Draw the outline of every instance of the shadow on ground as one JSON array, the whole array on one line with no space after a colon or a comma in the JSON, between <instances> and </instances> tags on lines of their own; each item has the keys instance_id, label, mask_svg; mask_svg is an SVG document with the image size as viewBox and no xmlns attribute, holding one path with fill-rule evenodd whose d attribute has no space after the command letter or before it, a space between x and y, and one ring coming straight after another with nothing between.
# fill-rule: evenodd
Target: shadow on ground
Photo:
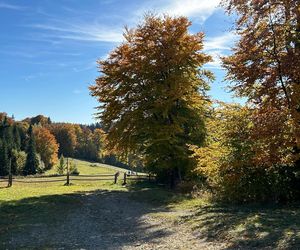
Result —
<instances>
[{"instance_id":1,"label":"shadow on ground","mask_svg":"<svg viewBox=\"0 0 300 250\"><path fill-rule=\"evenodd\" d=\"M175 224L165 225L163 221L154 221L151 216L160 213L164 215L166 211L170 211L168 204L179 204L190 198L156 186L143 183L127 186L128 191L114 191L102 190L61 195L51 195L6 202L0 202L0 249L118 249L148 244L148 249L172 235L176 237L173 232L179 229L179 225L188 225L191 229L191 235L201 241L214 244L227 243L218 249L300 249L300 212L299 203L292 206L233 206L213 203L191 208L187 213L179 215L173 220Z\"/></svg>"},{"instance_id":2,"label":"shadow on ground","mask_svg":"<svg viewBox=\"0 0 300 250\"><path fill-rule=\"evenodd\" d=\"M159 207L162 209L168 205L169 204L174 203L174 204L191 199L192 199L192 195L184 195L168 188L164 185L160 185L153 183L146 182L140 181L142 182L131 182L127 187L130 193L130 197L135 200L140 202L144 202L153 205L151 206Z\"/></svg>"},{"instance_id":3,"label":"shadow on ground","mask_svg":"<svg viewBox=\"0 0 300 250\"><path fill-rule=\"evenodd\" d=\"M148 243L155 242L171 233L169 231L161 229L160 225L153 224L147 222L147 214L158 211L157 207L132 200L129 196L134 192L110 191L100 190L95 192L83 193L85 192L62 195L53 195L22 199L18 201L0 203L0 249L18 249L22 248L31 249L59 248L74 249L118 249L124 246L134 246Z\"/></svg>"},{"instance_id":4,"label":"shadow on ground","mask_svg":"<svg viewBox=\"0 0 300 250\"><path fill-rule=\"evenodd\" d=\"M234 206L215 204L199 207L193 215L182 217L182 221L186 223L191 223L194 231L201 237L205 237L207 241L220 242L229 242L227 249L300 249L300 210L299 205L295 204L291 206L263 206L259 205L255 206Z\"/></svg>"}]
</instances>

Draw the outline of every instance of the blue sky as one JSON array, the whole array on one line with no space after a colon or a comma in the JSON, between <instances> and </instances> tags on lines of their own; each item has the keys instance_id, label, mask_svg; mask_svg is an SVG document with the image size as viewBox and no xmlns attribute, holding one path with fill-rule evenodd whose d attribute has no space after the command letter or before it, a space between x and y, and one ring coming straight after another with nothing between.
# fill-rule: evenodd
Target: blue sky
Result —
<instances>
[{"instance_id":1,"label":"blue sky","mask_svg":"<svg viewBox=\"0 0 300 250\"><path fill-rule=\"evenodd\" d=\"M122 33L125 25L133 27L142 20L143 14L148 11L173 15L185 15L193 22L191 32L205 31L206 35L205 42L205 51L213 56L215 61L205 66L215 72L216 80L211 86L210 94L212 98L229 102L236 101L225 89L226 84L223 80L225 72L220 68L219 56L229 54L235 37L230 31L233 24L233 19L225 15L222 9L218 5L220 0L76 0L0 0L0 110L14 116L19 119L40 114L50 116L53 121L63 121L86 124L94 122L93 115L97 103L89 94L88 87L99 74L97 69L96 60L106 57L109 52L122 41Z\"/></svg>"}]
</instances>

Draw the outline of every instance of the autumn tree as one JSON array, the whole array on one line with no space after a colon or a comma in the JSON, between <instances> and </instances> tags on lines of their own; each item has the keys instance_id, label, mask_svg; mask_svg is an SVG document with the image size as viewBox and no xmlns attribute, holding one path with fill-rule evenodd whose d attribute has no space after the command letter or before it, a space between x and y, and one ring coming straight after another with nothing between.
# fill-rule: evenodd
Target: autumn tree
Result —
<instances>
[{"instance_id":1,"label":"autumn tree","mask_svg":"<svg viewBox=\"0 0 300 250\"><path fill-rule=\"evenodd\" d=\"M191 148L194 152L194 156L197 161L196 173L204 177L208 186L221 198L230 201L238 202L269 201L280 201L295 198L298 192L293 183L295 179L292 168L286 168L289 161L290 149L286 145L286 136L289 131L288 123L283 121L280 113L274 114L270 114L270 117L266 116L257 118L257 110L247 106L243 106L236 104L228 104L219 102L213 106L206 123L207 131L207 135L204 147L191 146ZM269 131L271 125L267 123L273 123L273 129Z\"/></svg>"},{"instance_id":2,"label":"autumn tree","mask_svg":"<svg viewBox=\"0 0 300 250\"><path fill-rule=\"evenodd\" d=\"M87 159L94 160L94 161L98 159L98 155L97 148L93 141L93 135L92 131L88 128L87 127L83 127L80 131L80 133L77 133L77 141L76 154L77 156L81 156L81 158Z\"/></svg>"},{"instance_id":3,"label":"autumn tree","mask_svg":"<svg viewBox=\"0 0 300 250\"><path fill-rule=\"evenodd\" d=\"M98 62L101 74L96 80L96 84L90 87L91 93L101 103L98 108L101 121L107 131L108 149L116 151L125 155L138 153L143 156L144 162L148 169L164 179L169 179L173 185L175 180L179 180L188 174L195 164L190 157L191 152L186 144L201 145L205 136L203 116L207 101L205 92L208 88L207 80L212 79L212 74L203 69L202 65L210 61L210 57L202 53L204 33L191 34L187 31L191 24L186 17L173 18L168 16L160 17L148 15L143 22L134 29L126 29L124 35L125 41L109 54L109 58Z\"/></svg>"},{"instance_id":4,"label":"autumn tree","mask_svg":"<svg viewBox=\"0 0 300 250\"><path fill-rule=\"evenodd\" d=\"M59 146L55 138L48 129L44 127L37 126L33 128L36 145L36 148L37 152L40 156L45 165L45 169L49 169L57 163L58 159L58 150Z\"/></svg>"},{"instance_id":5,"label":"autumn tree","mask_svg":"<svg viewBox=\"0 0 300 250\"><path fill-rule=\"evenodd\" d=\"M101 159L104 154L105 148L105 144L106 136L105 132L101 129L100 128L96 128L93 133L92 140L93 140L93 144L95 145L97 153L97 158L100 159Z\"/></svg>"},{"instance_id":6,"label":"autumn tree","mask_svg":"<svg viewBox=\"0 0 300 250\"><path fill-rule=\"evenodd\" d=\"M75 149L77 141L76 132L75 127L71 124L64 123L62 124L53 124L50 128L52 133L55 137L59 145L59 155L63 155L67 157L70 157L74 156Z\"/></svg>"},{"instance_id":7,"label":"autumn tree","mask_svg":"<svg viewBox=\"0 0 300 250\"><path fill-rule=\"evenodd\" d=\"M225 0L224 3L229 13L237 13L238 17L236 24L236 31L240 38L233 50L233 55L223 59L224 65L228 72L227 78L233 82L232 88L238 96L247 97L250 104L257 108L257 120L258 128L264 128L265 126L259 124L260 121L264 122L268 119L274 120L279 117L283 121L288 121L292 126L292 134L290 138L286 135L286 142L292 142L286 146L295 148L293 149L299 159L300 145L300 8L298 0L266 0L262 1L252 0L243 1L237 0ZM274 131L274 124L265 122L264 125L268 126L269 131ZM272 138L271 134L268 138Z\"/></svg>"}]
</instances>

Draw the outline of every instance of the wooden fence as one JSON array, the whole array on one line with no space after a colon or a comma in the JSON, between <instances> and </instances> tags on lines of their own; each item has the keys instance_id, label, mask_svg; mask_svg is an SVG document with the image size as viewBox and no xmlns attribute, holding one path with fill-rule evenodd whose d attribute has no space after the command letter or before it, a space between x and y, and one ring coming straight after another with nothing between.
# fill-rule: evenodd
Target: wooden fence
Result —
<instances>
[{"instance_id":1,"label":"wooden fence","mask_svg":"<svg viewBox=\"0 0 300 250\"><path fill-rule=\"evenodd\" d=\"M112 181L115 185L118 181L118 179L123 177L123 185L126 185L130 181L147 181L152 182L155 180L155 176L148 174L141 174L135 175L124 173L123 176L120 176L120 172L116 172L115 174L106 174L84 175L72 175L68 174L64 175L41 175L24 177L20 176L13 176L11 175L3 177L0 176L0 184L7 182L7 187L11 187L15 183L44 183L63 182L67 185L70 185L71 182L83 181L87 182L106 181Z\"/></svg>"},{"instance_id":2,"label":"wooden fence","mask_svg":"<svg viewBox=\"0 0 300 250\"><path fill-rule=\"evenodd\" d=\"M123 181L123 185L126 185L127 183L127 181L146 181L153 182L157 179L156 178L154 175L148 174L139 174L133 175L125 173L124 172Z\"/></svg>"}]
</instances>

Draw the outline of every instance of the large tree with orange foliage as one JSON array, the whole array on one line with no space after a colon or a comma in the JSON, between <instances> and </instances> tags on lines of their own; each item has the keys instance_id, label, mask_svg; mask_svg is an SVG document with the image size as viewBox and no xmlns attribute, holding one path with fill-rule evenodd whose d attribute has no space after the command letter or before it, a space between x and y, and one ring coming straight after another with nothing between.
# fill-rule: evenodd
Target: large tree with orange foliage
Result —
<instances>
[{"instance_id":1,"label":"large tree with orange foliage","mask_svg":"<svg viewBox=\"0 0 300 250\"><path fill-rule=\"evenodd\" d=\"M223 0L224 4L229 12L238 14L238 18L236 22L236 30L240 38L233 50L234 54L223 59L224 66L228 71L227 78L233 82L232 89L240 96L247 97L250 104L257 109L256 114L256 122L257 128L263 129L264 136L266 136L266 131L274 131L274 122L267 122L266 119L288 121L292 128L292 138L286 135L286 142L293 142L286 146L294 147L296 158L299 158L300 146L300 4L298 0ZM271 141L273 137L272 132L266 141ZM274 140L274 150L276 150L276 141ZM283 121L280 126L285 126ZM258 131L258 135L263 134Z\"/></svg>"},{"instance_id":2,"label":"large tree with orange foliage","mask_svg":"<svg viewBox=\"0 0 300 250\"><path fill-rule=\"evenodd\" d=\"M204 70L202 66L209 61L210 57L202 52L204 33L190 34L188 30L191 23L186 17L173 18L168 16L160 17L148 15L142 24L138 25L136 29L126 29L124 36L125 41L109 54L108 59L98 62L102 75L96 79L96 84L90 87L92 95L96 97L101 104L99 108L99 117L108 132L107 137L107 149L129 155L137 153L142 156L146 165L152 171L164 178L171 177L171 181L179 179L189 172L193 164L187 144L202 144L205 133L203 115L207 102L205 92L208 88L207 80L212 79L212 74L208 71Z\"/></svg>"},{"instance_id":3,"label":"large tree with orange foliage","mask_svg":"<svg viewBox=\"0 0 300 250\"><path fill-rule=\"evenodd\" d=\"M34 134L36 146L37 153L40 154L41 159L44 163L46 169L49 169L58 162L58 152L59 146L56 140L54 135L46 128L44 127L37 126L35 127L34 128Z\"/></svg>"}]
</instances>

